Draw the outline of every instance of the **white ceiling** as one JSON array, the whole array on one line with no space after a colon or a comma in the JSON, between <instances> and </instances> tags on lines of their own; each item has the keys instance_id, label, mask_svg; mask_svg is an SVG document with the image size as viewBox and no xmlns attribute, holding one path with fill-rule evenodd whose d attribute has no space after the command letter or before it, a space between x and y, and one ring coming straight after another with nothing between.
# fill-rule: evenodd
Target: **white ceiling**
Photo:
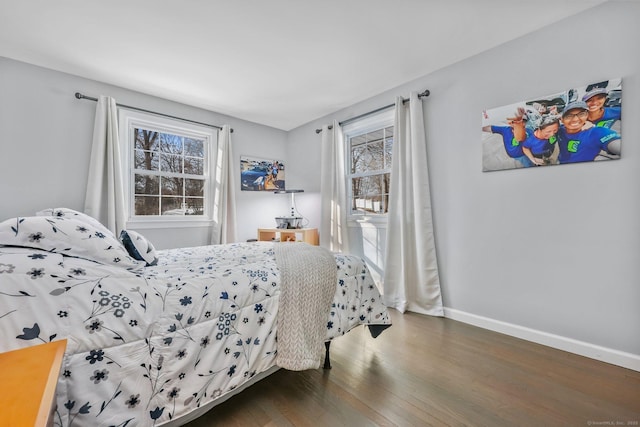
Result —
<instances>
[{"instance_id":1,"label":"white ceiling","mask_svg":"<svg viewBox=\"0 0 640 427\"><path fill-rule=\"evenodd\" d=\"M602 3L608 0L110 0L0 0L0 55L285 130L289 130L303 124Z\"/></svg>"}]
</instances>

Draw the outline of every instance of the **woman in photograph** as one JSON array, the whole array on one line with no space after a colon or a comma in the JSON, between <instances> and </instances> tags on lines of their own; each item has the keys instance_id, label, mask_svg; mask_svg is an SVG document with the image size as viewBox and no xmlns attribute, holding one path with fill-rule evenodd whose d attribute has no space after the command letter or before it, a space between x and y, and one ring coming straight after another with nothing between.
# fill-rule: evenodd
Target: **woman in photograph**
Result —
<instances>
[{"instance_id":1,"label":"woman in photograph","mask_svg":"<svg viewBox=\"0 0 640 427\"><path fill-rule=\"evenodd\" d=\"M522 151L532 163L538 166L554 164L554 153L557 146L557 133L559 129L559 115L548 114L528 118L526 126L523 130L516 131L516 138L522 139Z\"/></svg>"},{"instance_id":2,"label":"woman in photograph","mask_svg":"<svg viewBox=\"0 0 640 427\"><path fill-rule=\"evenodd\" d=\"M535 109L524 110L526 108L519 107L516 112L514 117L507 119L512 128L514 141L518 143L523 155L526 157L528 166L539 166L554 164L557 144L557 133L559 129L559 120L560 116L555 114L541 114L539 110Z\"/></svg>"},{"instance_id":3,"label":"woman in photograph","mask_svg":"<svg viewBox=\"0 0 640 427\"><path fill-rule=\"evenodd\" d=\"M615 122L621 119L621 107L605 107L608 95L607 89L598 87L591 90L584 95L582 99L586 104L588 108L588 120L598 127L611 128Z\"/></svg>"}]
</instances>

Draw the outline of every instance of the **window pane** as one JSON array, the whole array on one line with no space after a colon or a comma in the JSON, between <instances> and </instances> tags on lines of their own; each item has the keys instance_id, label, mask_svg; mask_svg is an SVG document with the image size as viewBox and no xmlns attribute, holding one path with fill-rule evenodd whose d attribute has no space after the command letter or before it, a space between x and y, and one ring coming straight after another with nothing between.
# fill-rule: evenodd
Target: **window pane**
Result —
<instances>
[{"instance_id":1,"label":"window pane","mask_svg":"<svg viewBox=\"0 0 640 427\"><path fill-rule=\"evenodd\" d=\"M139 196L135 195L135 215L159 215L159 197L155 196Z\"/></svg>"},{"instance_id":2,"label":"window pane","mask_svg":"<svg viewBox=\"0 0 640 427\"><path fill-rule=\"evenodd\" d=\"M184 140L184 156L190 156L204 158L204 141L185 137Z\"/></svg>"},{"instance_id":3,"label":"window pane","mask_svg":"<svg viewBox=\"0 0 640 427\"><path fill-rule=\"evenodd\" d=\"M386 213L388 210L388 199L390 184L390 173L354 178L352 180L352 210L362 213Z\"/></svg>"},{"instance_id":4,"label":"window pane","mask_svg":"<svg viewBox=\"0 0 640 427\"><path fill-rule=\"evenodd\" d=\"M361 135L357 136L351 138L350 141L351 147L356 147L356 146L364 144L367 141L366 134Z\"/></svg>"},{"instance_id":5,"label":"window pane","mask_svg":"<svg viewBox=\"0 0 640 427\"><path fill-rule=\"evenodd\" d=\"M184 164L184 174L204 175L204 160L199 158L189 157L185 157Z\"/></svg>"},{"instance_id":6,"label":"window pane","mask_svg":"<svg viewBox=\"0 0 640 427\"><path fill-rule=\"evenodd\" d=\"M160 150L165 153L182 154L183 149L182 148L183 138L179 136L165 133L160 133Z\"/></svg>"},{"instance_id":7,"label":"window pane","mask_svg":"<svg viewBox=\"0 0 640 427\"><path fill-rule=\"evenodd\" d=\"M183 196L183 192L184 178L168 177L161 177L161 194L164 195Z\"/></svg>"},{"instance_id":8,"label":"window pane","mask_svg":"<svg viewBox=\"0 0 640 427\"><path fill-rule=\"evenodd\" d=\"M164 172L183 173L182 156L178 155L164 154L160 154L160 170Z\"/></svg>"},{"instance_id":9,"label":"window pane","mask_svg":"<svg viewBox=\"0 0 640 427\"><path fill-rule=\"evenodd\" d=\"M134 169L151 170L158 170L158 156L156 152L146 151L135 149L135 162Z\"/></svg>"},{"instance_id":10,"label":"window pane","mask_svg":"<svg viewBox=\"0 0 640 427\"><path fill-rule=\"evenodd\" d=\"M158 150L158 137L159 133L153 131L142 129L137 128L134 129L135 149L152 150Z\"/></svg>"},{"instance_id":11,"label":"window pane","mask_svg":"<svg viewBox=\"0 0 640 427\"><path fill-rule=\"evenodd\" d=\"M358 178L353 178L352 181L352 194L354 198L355 198L367 193L364 189L364 185L365 183L364 178L360 177Z\"/></svg>"},{"instance_id":12,"label":"window pane","mask_svg":"<svg viewBox=\"0 0 640 427\"><path fill-rule=\"evenodd\" d=\"M204 186L205 180L187 179L185 181L185 196L195 196L204 197Z\"/></svg>"},{"instance_id":13,"label":"window pane","mask_svg":"<svg viewBox=\"0 0 640 427\"><path fill-rule=\"evenodd\" d=\"M380 176L381 182L381 193L386 193L387 195L390 191L390 173L385 173Z\"/></svg>"},{"instance_id":14,"label":"window pane","mask_svg":"<svg viewBox=\"0 0 640 427\"><path fill-rule=\"evenodd\" d=\"M148 195L159 195L159 177L155 176L140 174L135 174L135 194Z\"/></svg>"},{"instance_id":15,"label":"window pane","mask_svg":"<svg viewBox=\"0 0 640 427\"><path fill-rule=\"evenodd\" d=\"M161 199L161 215L184 215L184 209L182 209L182 205L183 199L182 197L164 197L164 195Z\"/></svg>"},{"instance_id":16,"label":"window pane","mask_svg":"<svg viewBox=\"0 0 640 427\"><path fill-rule=\"evenodd\" d=\"M353 196L365 196L369 195L380 194L382 189L381 184L381 175L374 175L372 176L368 176L356 178L353 178L353 188L352 192Z\"/></svg>"},{"instance_id":17,"label":"window pane","mask_svg":"<svg viewBox=\"0 0 640 427\"><path fill-rule=\"evenodd\" d=\"M386 169L390 169L392 165L392 157L393 141L393 137L387 137L385 141L384 156L385 160L384 167Z\"/></svg>"},{"instance_id":18,"label":"window pane","mask_svg":"<svg viewBox=\"0 0 640 427\"><path fill-rule=\"evenodd\" d=\"M187 208L185 212L186 215L204 215L204 199L200 198L186 198L186 204Z\"/></svg>"},{"instance_id":19,"label":"window pane","mask_svg":"<svg viewBox=\"0 0 640 427\"><path fill-rule=\"evenodd\" d=\"M359 197L353 199L353 210L357 213L363 214L372 213L380 213L380 203L379 198L365 197Z\"/></svg>"},{"instance_id":20,"label":"window pane","mask_svg":"<svg viewBox=\"0 0 640 427\"><path fill-rule=\"evenodd\" d=\"M352 158L351 167L351 173L361 173L366 171L366 165L364 160L364 156L366 152L366 146L360 145L352 148L351 153L351 160Z\"/></svg>"},{"instance_id":21,"label":"window pane","mask_svg":"<svg viewBox=\"0 0 640 427\"><path fill-rule=\"evenodd\" d=\"M374 142L381 141L383 138L384 132L383 128L378 130L374 131L367 134L367 141L370 142Z\"/></svg>"},{"instance_id":22,"label":"window pane","mask_svg":"<svg viewBox=\"0 0 640 427\"><path fill-rule=\"evenodd\" d=\"M388 213L388 195L377 195L379 196L353 198L352 203L352 213L369 214L373 213L378 214Z\"/></svg>"},{"instance_id":23,"label":"window pane","mask_svg":"<svg viewBox=\"0 0 640 427\"><path fill-rule=\"evenodd\" d=\"M386 173L381 176L382 189L381 200L381 213L387 213L388 211L389 200L390 186L390 173Z\"/></svg>"},{"instance_id":24,"label":"window pane","mask_svg":"<svg viewBox=\"0 0 640 427\"><path fill-rule=\"evenodd\" d=\"M384 168L384 148L383 141L382 140L368 144L368 164L367 166L368 170L380 170Z\"/></svg>"}]
</instances>

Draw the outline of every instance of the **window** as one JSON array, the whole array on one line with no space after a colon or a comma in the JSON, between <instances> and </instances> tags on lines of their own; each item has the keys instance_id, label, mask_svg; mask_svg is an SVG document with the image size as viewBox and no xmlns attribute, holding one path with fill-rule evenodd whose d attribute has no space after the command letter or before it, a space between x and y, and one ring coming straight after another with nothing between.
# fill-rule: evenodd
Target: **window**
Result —
<instances>
[{"instance_id":1,"label":"window","mask_svg":"<svg viewBox=\"0 0 640 427\"><path fill-rule=\"evenodd\" d=\"M390 186L390 177L394 129L393 123L394 109L375 115L344 127L346 149L348 195L350 204L350 215L355 216L387 214Z\"/></svg>"},{"instance_id":2,"label":"window","mask_svg":"<svg viewBox=\"0 0 640 427\"><path fill-rule=\"evenodd\" d=\"M150 221L180 219L210 219L209 199L212 193L209 175L209 151L214 149L217 142L217 131L214 129L122 109L120 115L122 145L127 147L128 182L129 218L133 220L146 220Z\"/></svg>"},{"instance_id":3,"label":"window","mask_svg":"<svg viewBox=\"0 0 640 427\"><path fill-rule=\"evenodd\" d=\"M134 146L134 166L133 170L134 190L134 215L204 215L204 194L206 180L204 173L204 148L205 140L148 129L136 126L133 130Z\"/></svg>"}]
</instances>

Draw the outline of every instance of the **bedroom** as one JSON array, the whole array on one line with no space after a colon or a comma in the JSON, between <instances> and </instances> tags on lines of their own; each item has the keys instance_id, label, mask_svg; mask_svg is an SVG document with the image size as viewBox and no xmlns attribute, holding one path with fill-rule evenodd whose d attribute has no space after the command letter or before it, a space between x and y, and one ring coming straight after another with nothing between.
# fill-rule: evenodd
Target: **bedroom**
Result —
<instances>
[{"instance_id":1,"label":"bedroom","mask_svg":"<svg viewBox=\"0 0 640 427\"><path fill-rule=\"evenodd\" d=\"M2 133L0 168L4 184L0 188L0 218L27 215L47 207L64 206L82 209L95 105L72 97L77 90L91 96L112 95L117 101L179 116L233 127L236 154L282 158L288 162L287 181L306 191L297 198L298 209L310 217L311 223L318 225L319 181L316 173L306 173L304 160L319 158L319 138L315 130L334 118L341 120L372 110L412 91L428 88L432 94L424 100L434 221L445 313L449 317L640 371L640 286L640 232L637 222L640 204L635 183L640 170L631 163L640 156L636 144L626 144L622 160L605 164L586 164L532 171L481 172L479 137L480 112L484 109L608 77L622 77L625 90L625 117L639 117L640 65L636 44L639 34L640 5L634 1L610 1L455 63L382 90L375 96L328 113L294 129L284 130L146 95L128 89L17 61L7 51L0 59L0 126ZM254 238L256 228L270 225L286 201L275 203L273 195L238 192L239 240ZM140 230L160 248L206 244L198 229L163 230ZM626 140L634 141L640 134L637 120L627 120L623 131ZM522 224L540 224L534 231L525 230ZM267 219L254 215L257 205ZM581 40L579 48L568 45Z\"/></svg>"}]
</instances>

